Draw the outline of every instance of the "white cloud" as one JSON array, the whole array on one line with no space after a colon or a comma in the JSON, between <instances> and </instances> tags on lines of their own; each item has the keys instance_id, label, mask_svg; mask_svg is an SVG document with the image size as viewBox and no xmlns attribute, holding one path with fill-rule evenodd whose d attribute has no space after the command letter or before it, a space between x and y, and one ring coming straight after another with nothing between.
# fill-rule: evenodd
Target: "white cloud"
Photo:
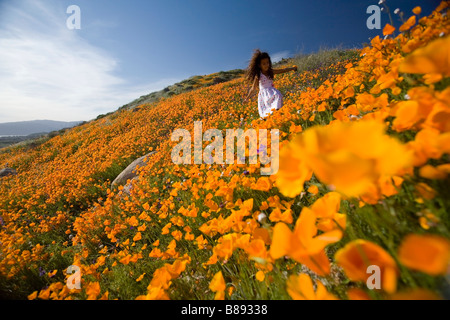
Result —
<instances>
[{"instance_id":1,"label":"white cloud","mask_svg":"<svg viewBox=\"0 0 450 320\"><path fill-rule=\"evenodd\" d=\"M100 114L110 112L142 95L159 90L180 80L178 79L167 79L136 86L114 74L120 62L114 56L87 42L74 30L69 30L66 26L67 15L65 8L51 7L52 2L31 1L27 0L21 1L15 0L0 5L0 122L4 122L39 119L46 119L66 121L85 120L93 119Z\"/></svg>"},{"instance_id":2,"label":"white cloud","mask_svg":"<svg viewBox=\"0 0 450 320\"><path fill-rule=\"evenodd\" d=\"M278 62L282 60L282 58L288 58L290 55L290 51L280 51L282 52L278 52L271 54L270 55L272 63L274 63Z\"/></svg>"}]
</instances>

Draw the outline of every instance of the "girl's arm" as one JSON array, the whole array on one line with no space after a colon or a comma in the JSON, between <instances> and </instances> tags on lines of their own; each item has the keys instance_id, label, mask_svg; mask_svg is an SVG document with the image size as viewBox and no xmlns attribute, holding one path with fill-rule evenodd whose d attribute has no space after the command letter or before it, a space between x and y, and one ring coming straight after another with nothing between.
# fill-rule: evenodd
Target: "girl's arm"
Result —
<instances>
[{"instance_id":1,"label":"girl's arm","mask_svg":"<svg viewBox=\"0 0 450 320\"><path fill-rule=\"evenodd\" d=\"M257 90L258 83L258 79L256 76L253 82L252 86L249 91L247 96L244 100L244 102L246 102L250 96L251 96L253 92Z\"/></svg>"},{"instance_id":2,"label":"girl's arm","mask_svg":"<svg viewBox=\"0 0 450 320\"><path fill-rule=\"evenodd\" d=\"M297 71L297 66L294 66L294 67L279 69L273 69L273 73L276 74L280 74L285 73L291 71Z\"/></svg>"}]
</instances>

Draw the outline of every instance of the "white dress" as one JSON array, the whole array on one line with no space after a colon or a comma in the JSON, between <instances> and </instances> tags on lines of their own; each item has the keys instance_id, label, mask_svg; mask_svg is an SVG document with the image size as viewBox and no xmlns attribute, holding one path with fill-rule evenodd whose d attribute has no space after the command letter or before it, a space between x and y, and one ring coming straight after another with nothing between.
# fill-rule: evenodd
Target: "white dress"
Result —
<instances>
[{"instance_id":1,"label":"white dress","mask_svg":"<svg viewBox=\"0 0 450 320\"><path fill-rule=\"evenodd\" d=\"M277 110L281 108L283 103L283 99L282 95L279 90L273 87L273 81L262 73L260 73L259 89L258 100L258 108L259 114L261 118L265 118L267 115L272 114L273 110L271 109L275 109Z\"/></svg>"}]
</instances>

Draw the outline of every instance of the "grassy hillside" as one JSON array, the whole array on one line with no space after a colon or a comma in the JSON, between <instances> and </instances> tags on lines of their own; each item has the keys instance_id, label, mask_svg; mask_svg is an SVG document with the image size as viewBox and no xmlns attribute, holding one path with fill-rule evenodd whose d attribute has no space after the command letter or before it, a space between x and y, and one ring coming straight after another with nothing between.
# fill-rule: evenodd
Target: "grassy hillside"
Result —
<instances>
[{"instance_id":1,"label":"grassy hillside","mask_svg":"<svg viewBox=\"0 0 450 320\"><path fill-rule=\"evenodd\" d=\"M301 57L283 63L302 65L299 71L277 75L273 84L284 94L284 106L265 121L259 119L256 99L242 103L249 86L240 78L174 95L134 109L125 108L67 131L32 147L20 146L0 150L0 169L7 164L19 173L0 179L0 297L5 298L56 299L398 299L450 298L445 279L449 260L449 211L450 97L448 55L450 26L444 2L430 17L419 17L417 9L395 38L388 25L384 30L387 39L374 38L369 46L359 50L320 52L321 59ZM181 127L193 134L194 121L201 121L204 133L208 128L227 129L279 129L280 148L279 171L270 177L260 175L261 163L229 164L174 165L170 153L178 141L171 141L172 132ZM134 181L129 195L121 187L111 190L110 183L130 162L153 150L157 150L139 170L140 179ZM81 274L81 289L68 289L66 269L72 265L79 266ZM380 289L375 289L367 283L377 285L378 280L370 275L380 275ZM308 64L306 60L322 62L318 65Z\"/></svg>"},{"instance_id":2,"label":"grassy hillside","mask_svg":"<svg viewBox=\"0 0 450 320\"><path fill-rule=\"evenodd\" d=\"M194 76L180 82L167 87L162 90L145 95L121 107L120 109L125 108L133 108L143 104L150 104L158 101L162 98L166 98L171 97L175 95L193 90L198 88L202 88L221 83L234 79L241 77L244 73L244 70L237 69L235 70L227 71L223 71L216 73L208 75L200 76Z\"/></svg>"}]
</instances>

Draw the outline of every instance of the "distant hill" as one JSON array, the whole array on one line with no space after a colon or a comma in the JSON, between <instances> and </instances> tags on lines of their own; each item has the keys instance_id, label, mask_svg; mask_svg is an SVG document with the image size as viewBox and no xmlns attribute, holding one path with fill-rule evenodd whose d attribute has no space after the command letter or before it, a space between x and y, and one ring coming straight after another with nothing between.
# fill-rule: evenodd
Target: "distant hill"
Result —
<instances>
[{"instance_id":1,"label":"distant hill","mask_svg":"<svg viewBox=\"0 0 450 320\"><path fill-rule=\"evenodd\" d=\"M66 128L71 128L83 122L81 121L65 122L61 121L45 120L35 120L31 121L11 122L4 123L0 123L0 136L10 136L14 135L21 136L26 136L31 134L40 133L46 133L59 130Z\"/></svg>"},{"instance_id":2,"label":"distant hill","mask_svg":"<svg viewBox=\"0 0 450 320\"><path fill-rule=\"evenodd\" d=\"M30 143L30 145L37 144L34 142L38 141L38 139L47 137L52 133L35 133L25 136L8 136L4 137L0 136L0 149L3 148L14 145L24 144L26 143ZM60 131L54 131L56 132L54 133L58 132Z\"/></svg>"}]
</instances>

